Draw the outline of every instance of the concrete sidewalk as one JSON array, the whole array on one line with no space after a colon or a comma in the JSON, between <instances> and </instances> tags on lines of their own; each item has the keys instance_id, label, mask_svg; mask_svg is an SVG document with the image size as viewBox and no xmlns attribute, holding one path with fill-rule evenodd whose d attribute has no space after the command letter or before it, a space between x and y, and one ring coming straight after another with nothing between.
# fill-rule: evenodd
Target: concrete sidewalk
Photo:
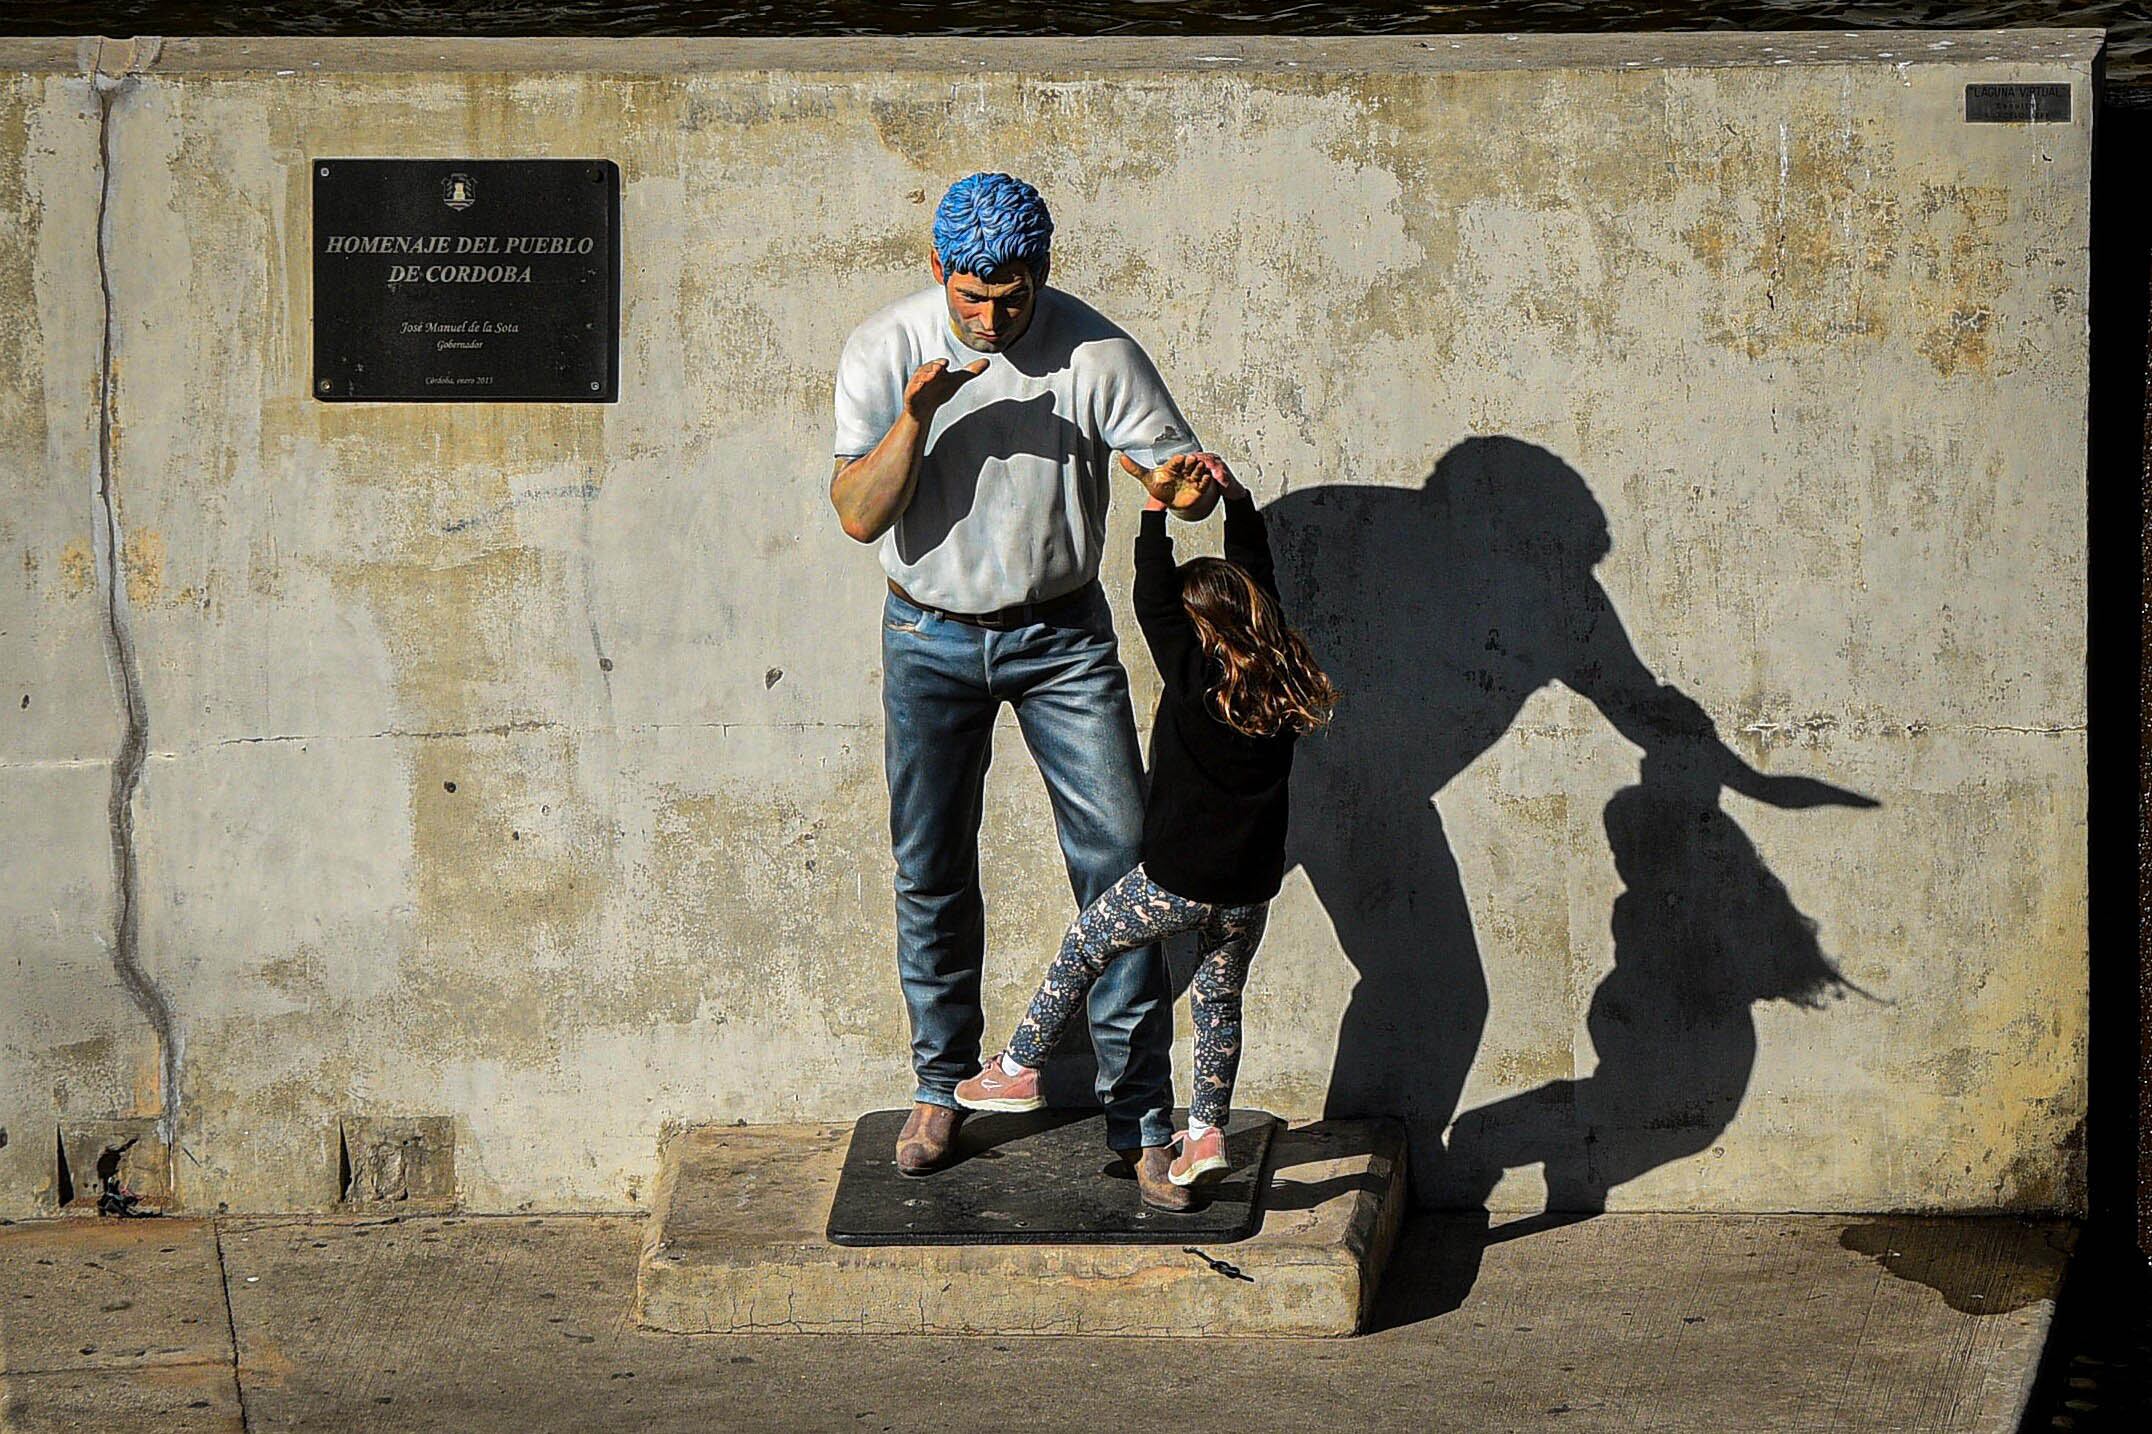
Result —
<instances>
[{"instance_id":1,"label":"concrete sidewalk","mask_svg":"<svg viewBox=\"0 0 2152 1434\"><path fill-rule=\"evenodd\" d=\"M1343 1341L663 1335L629 1322L641 1220L620 1216L422 1217L375 1223L321 1218L33 1222L0 1229L0 1421L7 1430L364 1430L371 1431L1091 1429L1133 1424L1197 1431L1356 1430L2013 1430L2041 1350L2070 1239L2068 1227L2008 1220L1623 1215L1552 1227L1424 1217L1408 1226L1388 1275L1374 1334ZM1198 1371L1209 1381L1186 1397L1177 1388Z\"/></svg>"}]
</instances>

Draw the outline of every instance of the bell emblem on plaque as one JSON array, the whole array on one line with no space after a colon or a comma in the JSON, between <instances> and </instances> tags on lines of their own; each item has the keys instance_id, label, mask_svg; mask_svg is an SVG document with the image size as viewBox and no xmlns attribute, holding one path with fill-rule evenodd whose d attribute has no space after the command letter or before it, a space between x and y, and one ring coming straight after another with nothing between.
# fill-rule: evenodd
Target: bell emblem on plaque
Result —
<instances>
[{"instance_id":1,"label":"bell emblem on plaque","mask_svg":"<svg viewBox=\"0 0 2152 1434\"><path fill-rule=\"evenodd\" d=\"M442 198L445 205L453 210L461 211L470 208L475 201L475 184L468 174L457 172L448 175L442 182Z\"/></svg>"}]
</instances>

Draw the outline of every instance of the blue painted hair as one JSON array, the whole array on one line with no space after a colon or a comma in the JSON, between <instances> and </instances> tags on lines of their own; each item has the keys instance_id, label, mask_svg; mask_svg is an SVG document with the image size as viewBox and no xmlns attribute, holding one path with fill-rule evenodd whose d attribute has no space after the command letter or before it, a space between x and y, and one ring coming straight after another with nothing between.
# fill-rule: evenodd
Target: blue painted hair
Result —
<instances>
[{"instance_id":1,"label":"blue painted hair","mask_svg":"<svg viewBox=\"0 0 2152 1434\"><path fill-rule=\"evenodd\" d=\"M977 173L953 183L938 205L933 226L933 245L946 274L968 273L992 282L1011 263L1022 262L1029 266L1035 283L1043 285L1047 278L1053 224L1045 202L1032 186L1004 173Z\"/></svg>"}]
</instances>

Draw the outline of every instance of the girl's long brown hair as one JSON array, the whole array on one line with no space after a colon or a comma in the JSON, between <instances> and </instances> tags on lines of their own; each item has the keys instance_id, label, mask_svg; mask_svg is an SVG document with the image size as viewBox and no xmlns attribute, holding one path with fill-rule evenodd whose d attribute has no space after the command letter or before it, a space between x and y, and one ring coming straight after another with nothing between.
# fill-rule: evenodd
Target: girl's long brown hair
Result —
<instances>
[{"instance_id":1,"label":"girl's long brown hair","mask_svg":"<svg viewBox=\"0 0 2152 1434\"><path fill-rule=\"evenodd\" d=\"M1182 600L1206 652L1217 660L1223 672L1206 696L1213 711L1223 722L1245 735L1268 738L1287 730L1304 735L1330 722L1339 694L1298 632L1285 624L1277 602L1239 565L1217 557L1197 557L1181 565Z\"/></svg>"}]
</instances>

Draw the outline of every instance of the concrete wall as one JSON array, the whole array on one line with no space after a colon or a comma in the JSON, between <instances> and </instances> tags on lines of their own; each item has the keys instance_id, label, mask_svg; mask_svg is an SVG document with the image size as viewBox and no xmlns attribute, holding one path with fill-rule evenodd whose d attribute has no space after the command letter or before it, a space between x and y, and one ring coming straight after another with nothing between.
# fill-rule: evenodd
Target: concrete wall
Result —
<instances>
[{"instance_id":1,"label":"concrete wall","mask_svg":"<svg viewBox=\"0 0 2152 1434\"><path fill-rule=\"evenodd\" d=\"M1504 41L643 43L0 42L0 731L0 1214L50 1206L57 1125L127 1115L170 1119L177 1198L188 1207L303 1208L335 1200L340 1119L452 1115L460 1191L478 1209L632 1206L649 1180L661 1121L847 1117L907 1091L880 763L876 563L841 535L826 504L830 366L852 323L923 282L930 202L961 172L1004 167L1040 185L1060 226L1054 279L1119 318L1149 347L1201 432L1273 507L1290 595L1350 694L1335 731L1306 750L1291 872L1252 982L1243 1100L1297 1116L1369 1105L1411 1117L1423 1195L1516 1205L1595 1186L1617 1207L1674 1209L2075 1208L2085 1087L2084 444L2089 31ZM618 405L327 405L310 399L310 155L610 156L623 170L625 259ZM987 816L991 1026L1009 1022L1071 911L1039 782L1008 726ZM1748 768L1825 780L1880 806L1804 805L1808 790L1720 791L1729 769L1648 711L1639 680L1692 697ZM2071 124L1966 125L1963 85L2000 79L2070 84ZM1106 582L1124 613L1134 502L1121 503ZM1827 959L1869 993L1806 1008ZM1126 654L1146 713L1156 681L1138 644Z\"/></svg>"}]
</instances>

